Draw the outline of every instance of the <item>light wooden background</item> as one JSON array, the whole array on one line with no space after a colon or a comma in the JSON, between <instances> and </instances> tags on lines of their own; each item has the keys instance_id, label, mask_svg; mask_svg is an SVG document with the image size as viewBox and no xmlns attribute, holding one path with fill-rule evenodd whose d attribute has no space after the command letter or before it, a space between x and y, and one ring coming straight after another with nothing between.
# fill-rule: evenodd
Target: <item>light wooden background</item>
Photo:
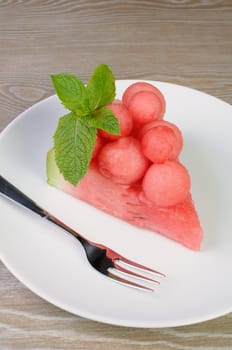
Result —
<instances>
[{"instance_id":1,"label":"light wooden background","mask_svg":"<svg viewBox=\"0 0 232 350\"><path fill-rule=\"evenodd\" d=\"M65 71L75 73L87 80L95 65L103 62L109 64L118 79L133 78L143 78L172 82L195 88L232 103L232 0L150 0L110 1L70 0L24 1L0 0L0 128L2 129L21 112L36 102L54 93L48 76L52 73ZM12 276L0 262L0 349L97 349L119 349L158 349L162 350L183 349L213 350L232 349L232 314L207 322L178 328L158 329L134 329L101 324L74 316L51 305L32 293Z\"/></svg>"}]
</instances>

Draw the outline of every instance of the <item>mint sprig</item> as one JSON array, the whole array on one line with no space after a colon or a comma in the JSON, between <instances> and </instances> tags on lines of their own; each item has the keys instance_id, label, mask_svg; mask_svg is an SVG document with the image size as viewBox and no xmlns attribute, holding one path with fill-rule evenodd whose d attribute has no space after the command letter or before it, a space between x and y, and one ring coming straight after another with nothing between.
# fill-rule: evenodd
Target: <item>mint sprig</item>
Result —
<instances>
[{"instance_id":1,"label":"mint sprig","mask_svg":"<svg viewBox=\"0 0 232 350\"><path fill-rule=\"evenodd\" d=\"M71 111L59 119L58 125L53 137L54 141L55 157L58 168L66 180L75 185L83 178L88 169L91 159L96 139L98 129L104 130L115 135L119 135L120 131L118 120L114 115L112 111L105 107L115 99L115 80L113 74L107 65L101 64L95 69L86 87L79 78L71 74L65 73L57 74L51 76L52 82L57 95L64 106Z\"/></svg>"}]
</instances>

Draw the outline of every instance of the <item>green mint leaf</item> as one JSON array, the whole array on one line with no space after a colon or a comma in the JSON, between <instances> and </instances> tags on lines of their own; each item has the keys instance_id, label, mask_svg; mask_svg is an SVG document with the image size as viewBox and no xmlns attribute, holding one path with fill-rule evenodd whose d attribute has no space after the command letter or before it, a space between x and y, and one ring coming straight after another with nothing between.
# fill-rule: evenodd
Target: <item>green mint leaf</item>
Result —
<instances>
[{"instance_id":1,"label":"green mint leaf","mask_svg":"<svg viewBox=\"0 0 232 350\"><path fill-rule=\"evenodd\" d=\"M94 71L88 82L87 87L87 91L89 100L89 104L91 111L93 111L106 105L111 103L114 100L116 91L115 84L115 80L114 76L112 72L106 64L100 64Z\"/></svg>"},{"instance_id":2,"label":"green mint leaf","mask_svg":"<svg viewBox=\"0 0 232 350\"><path fill-rule=\"evenodd\" d=\"M57 165L64 178L72 184L75 185L83 178L88 169L96 139L97 129L90 126L86 118L74 116L74 113L70 113L60 118L54 137L55 156Z\"/></svg>"},{"instance_id":3,"label":"green mint leaf","mask_svg":"<svg viewBox=\"0 0 232 350\"><path fill-rule=\"evenodd\" d=\"M86 88L80 79L75 76L71 74L65 73L60 73L62 74L51 75L52 82L55 89L56 93L63 104L66 108L74 112L80 116L86 115L89 113L89 109L88 98Z\"/></svg>"},{"instance_id":4,"label":"green mint leaf","mask_svg":"<svg viewBox=\"0 0 232 350\"><path fill-rule=\"evenodd\" d=\"M113 74L107 65L101 63L94 71L88 82L86 87L80 79L72 74L64 73L53 75L51 77L55 90L59 98L65 107L72 112L60 118L54 137L55 160L60 171L66 180L75 185L83 178L88 169L96 139L97 129L101 129L115 135L120 135L120 129L118 121L113 112L105 107L114 100L116 91L115 84L115 79Z\"/></svg>"},{"instance_id":5,"label":"green mint leaf","mask_svg":"<svg viewBox=\"0 0 232 350\"><path fill-rule=\"evenodd\" d=\"M101 129L111 134L116 135L120 135L120 128L118 120L112 111L106 107L103 107L95 112L94 114L94 118L89 119L89 124L94 127Z\"/></svg>"}]
</instances>

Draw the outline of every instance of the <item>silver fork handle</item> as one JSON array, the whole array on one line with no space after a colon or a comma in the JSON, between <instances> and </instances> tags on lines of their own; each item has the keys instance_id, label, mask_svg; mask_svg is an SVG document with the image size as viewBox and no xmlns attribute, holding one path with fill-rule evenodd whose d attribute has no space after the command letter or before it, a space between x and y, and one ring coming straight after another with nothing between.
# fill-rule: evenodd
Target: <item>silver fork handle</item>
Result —
<instances>
[{"instance_id":1,"label":"silver fork handle","mask_svg":"<svg viewBox=\"0 0 232 350\"><path fill-rule=\"evenodd\" d=\"M5 178L0 175L0 191L3 195L9 199L13 200L14 202L18 203L31 210L42 217L46 217L48 213L34 202L34 201L27 196L13 185L6 180Z\"/></svg>"},{"instance_id":2,"label":"silver fork handle","mask_svg":"<svg viewBox=\"0 0 232 350\"><path fill-rule=\"evenodd\" d=\"M31 199L17 188L9 182L2 176L0 174L0 193L5 197L29 209L43 218L44 218L60 227L77 238L82 242L80 243L84 243L85 240L75 231L70 227L65 224L45 210L38 205Z\"/></svg>"}]
</instances>

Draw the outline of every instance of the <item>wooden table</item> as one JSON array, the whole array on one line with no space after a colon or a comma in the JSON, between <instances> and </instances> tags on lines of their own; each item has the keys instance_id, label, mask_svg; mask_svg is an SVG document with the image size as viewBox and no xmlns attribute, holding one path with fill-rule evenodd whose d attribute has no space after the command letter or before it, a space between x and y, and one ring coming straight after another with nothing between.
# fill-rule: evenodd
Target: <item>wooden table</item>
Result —
<instances>
[{"instance_id":1,"label":"wooden table","mask_svg":"<svg viewBox=\"0 0 232 350\"><path fill-rule=\"evenodd\" d=\"M54 93L48 76L52 73L66 71L75 73L86 80L96 65L103 62L109 64L118 79L133 78L167 81L195 88L220 98L227 102L232 103L232 0L202 0L112 1L94 1L56 0L45 1L1 0L0 5L0 128L2 129L20 113L33 104ZM77 317L55 307L35 295L13 277L4 266L0 263L0 349L129 349L158 349L162 350L181 349L232 349L232 314L214 320L194 325L175 328L151 329L134 329L102 324Z\"/></svg>"}]
</instances>

